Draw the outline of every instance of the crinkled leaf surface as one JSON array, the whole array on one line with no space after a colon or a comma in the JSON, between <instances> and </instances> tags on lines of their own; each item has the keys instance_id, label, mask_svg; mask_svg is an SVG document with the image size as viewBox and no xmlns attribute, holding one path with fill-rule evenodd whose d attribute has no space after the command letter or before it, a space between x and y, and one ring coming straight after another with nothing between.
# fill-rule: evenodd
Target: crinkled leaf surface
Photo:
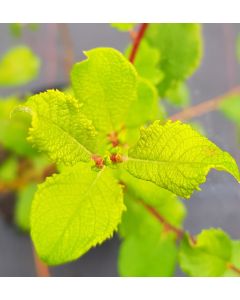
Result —
<instances>
[{"instance_id":1,"label":"crinkled leaf surface","mask_svg":"<svg viewBox=\"0 0 240 300\"><path fill-rule=\"evenodd\" d=\"M134 65L136 69L140 76L147 79L156 85L162 80L164 76L163 73L159 67L160 59L160 53L157 48L156 50L154 47L150 46L146 39L143 39L139 47L134 63ZM128 58L132 47L133 46L130 46L126 51L126 55Z\"/></svg>"},{"instance_id":2,"label":"crinkled leaf surface","mask_svg":"<svg viewBox=\"0 0 240 300\"><path fill-rule=\"evenodd\" d=\"M47 153L53 161L68 165L73 165L80 161L90 161L92 153L95 149L96 132L91 121L88 120L82 112L82 108L78 101L71 96L56 90L49 90L49 91L30 97L24 106L20 106L19 110L30 113L32 117L32 126L29 131L29 139L39 150Z\"/></svg>"},{"instance_id":3,"label":"crinkled leaf surface","mask_svg":"<svg viewBox=\"0 0 240 300\"><path fill-rule=\"evenodd\" d=\"M98 48L85 52L87 59L84 61L74 65L71 75L72 83L76 98L82 103L84 104L82 108L87 117L93 121L95 128L105 134L118 130L123 124L130 106L137 98L137 89L138 79L137 74L133 66L121 53L114 49L110 48Z\"/></svg>"},{"instance_id":4,"label":"crinkled leaf surface","mask_svg":"<svg viewBox=\"0 0 240 300\"><path fill-rule=\"evenodd\" d=\"M60 264L77 259L92 247L111 237L119 224L124 206L123 202L122 189L114 178L110 169L105 168L98 172L92 170L88 164L80 163L75 166L68 169L59 175L55 175L47 179L44 183L40 185L33 201L31 216L31 234L34 244L39 255L44 261L51 265Z\"/></svg>"},{"instance_id":5,"label":"crinkled leaf surface","mask_svg":"<svg viewBox=\"0 0 240 300\"><path fill-rule=\"evenodd\" d=\"M202 55L202 43L201 28L199 24L182 23L180 24L167 23L163 24L150 24L145 34L146 39L148 40L149 44L160 51L161 59L159 63L159 68L164 74L164 79L160 82L159 87L160 94L163 96L170 87L178 81L182 81L189 77L196 70L200 63Z\"/></svg>"},{"instance_id":6,"label":"crinkled leaf surface","mask_svg":"<svg viewBox=\"0 0 240 300\"><path fill-rule=\"evenodd\" d=\"M232 254L232 246L231 241L227 234L220 229L211 229L207 230L203 230L197 237L196 244L192 244L187 236L183 239L181 246L179 257L180 261L180 265L184 272L192 276L222 276L227 269L227 264L230 262Z\"/></svg>"},{"instance_id":7,"label":"crinkled leaf surface","mask_svg":"<svg viewBox=\"0 0 240 300\"><path fill-rule=\"evenodd\" d=\"M40 65L40 61L38 57L33 53L31 49L26 46L19 46L10 50L4 55L0 61L0 86L16 86L20 85L25 84L35 79L39 72Z\"/></svg>"},{"instance_id":8,"label":"crinkled leaf surface","mask_svg":"<svg viewBox=\"0 0 240 300\"><path fill-rule=\"evenodd\" d=\"M210 169L214 168L221 171L227 171L239 181L240 181L239 171L236 162L229 153L223 151L214 144L189 126L178 121L174 122L169 121L163 125L158 121L155 121L151 126L141 129L141 136L136 145L129 150L129 156L125 161L124 166L130 173L136 177L153 182L161 187L169 190L176 194L188 199L194 190L200 190L199 185L206 181L206 177Z\"/></svg>"}]
</instances>

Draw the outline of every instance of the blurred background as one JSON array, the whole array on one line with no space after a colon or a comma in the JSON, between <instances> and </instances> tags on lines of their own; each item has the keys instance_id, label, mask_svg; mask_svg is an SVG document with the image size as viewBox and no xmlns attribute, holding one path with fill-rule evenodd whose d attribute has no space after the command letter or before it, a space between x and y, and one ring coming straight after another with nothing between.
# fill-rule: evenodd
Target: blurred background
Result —
<instances>
[{"instance_id":1,"label":"blurred background","mask_svg":"<svg viewBox=\"0 0 240 300\"><path fill-rule=\"evenodd\" d=\"M15 37L8 24L0 24L0 57L10 48L17 45L28 45L39 57L41 61L41 67L39 76L29 84L16 88L0 88L0 97L32 91L38 91L67 85L69 81L67 70L71 61L78 61L84 58L83 51L96 47L114 47L122 52L131 41L131 39L128 32L119 32L108 24L69 24L67 33L65 27L60 24L40 24L36 30L23 30L20 37L15 30ZM197 71L188 81L192 101L193 105L203 102L226 92L240 83L240 69L236 55L237 36L240 31L240 24L203 24L204 56L200 67ZM239 185L226 173L213 171L209 174L207 182L202 187L202 193L195 192L190 201L184 201L187 208L188 214L185 223L185 228L193 234L199 233L202 228L220 227L236 239L240 239L240 192ZM0 217L0 276L35 276L31 241L28 236L21 233L12 225ZM92 250L75 262L50 269L52 276L118 276L117 269L117 261L119 241L117 235L112 239ZM220 147L230 152L240 166L240 156L238 136L239 134L233 124L222 116L219 112L214 111L194 119L202 125L207 136ZM171 113L180 110L169 108ZM181 272L177 270L176 275L181 276ZM1 201L0 206L4 206Z\"/></svg>"}]
</instances>

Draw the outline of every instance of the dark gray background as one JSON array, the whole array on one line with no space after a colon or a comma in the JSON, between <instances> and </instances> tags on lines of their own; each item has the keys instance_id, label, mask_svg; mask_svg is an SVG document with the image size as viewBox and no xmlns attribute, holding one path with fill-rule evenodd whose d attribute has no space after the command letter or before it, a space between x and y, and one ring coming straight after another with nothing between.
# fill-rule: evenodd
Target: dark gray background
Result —
<instances>
[{"instance_id":1,"label":"dark gray background","mask_svg":"<svg viewBox=\"0 0 240 300\"><path fill-rule=\"evenodd\" d=\"M193 104L202 102L225 92L240 82L240 70L236 60L235 47L237 34L240 30L240 24L203 24L204 44L204 57L200 68L189 81ZM202 228L220 227L227 231L233 238L240 239L240 187L231 176L223 172L212 171L207 181L202 187L202 191L194 194L190 201L184 201L188 211L185 227L193 234L199 233ZM37 32L25 32L22 38L17 39L10 36L8 26L0 23L0 56L11 46L21 44L29 44L42 59L42 67L40 77L34 82L20 89L0 89L0 96L12 92L27 91L31 89L46 87L53 87L60 83L69 81L64 72L64 57L65 53L58 32L58 26L54 24L43 24ZM20 234L0 220L0 276L35 276L30 239ZM78 261L63 266L51 268L52 275L59 276L117 276L117 259L119 242L117 237L90 251ZM122 51L130 40L127 33L121 33L112 28L107 24L69 24L73 43L76 61L84 58L82 51L101 46L110 46ZM203 125L208 137L218 145L232 154L240 166L240 153L234 126L217 112L213 112L196 119ZM181 271L176 272L181 276Z\"/></svg>"}]
</instances>

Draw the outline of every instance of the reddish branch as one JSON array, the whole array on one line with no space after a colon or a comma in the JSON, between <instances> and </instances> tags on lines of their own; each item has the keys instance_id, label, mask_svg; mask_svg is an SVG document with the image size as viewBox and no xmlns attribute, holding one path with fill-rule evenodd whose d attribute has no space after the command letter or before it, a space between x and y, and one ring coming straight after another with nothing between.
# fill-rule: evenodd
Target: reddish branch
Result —
<instances>
[{"instance_id":1,"label":"reddish branch","mask_svg":"<svg viewBox=\"0 0 240 300\"><path fill-rule=\"evenodd\" d=\"M219 107L220 103L230 96L239 95L240 93L240 86L237 86L232 89L226 93L222 95L199 104L188 108L184 110L169 117L169 119L170 119L174 121L178 120L185 121L194 117L196 117L204 114L208 112L216 110Z\"/></svg>"},{"instance_id":2,"label":"reddish branch","mask_svg":"<svg viewBox=\"0 0 240 300\"><path fill-rule=\"evenodd\" d=\"M51 276L50 273L48 266L43 263L39 258L34 249L33 247L33 254L35 267L37 276L40 277L49 277Z\"/></svg>"},{"instance_id":3,"label":"reddish branch","mask_svg":"<svg viewBox=\"0 0 240 300\"><path fill-rule=\"evenodd\" d=\"M240 275L240 269L233 265L234 264L228 263L227 266L228 269L233 271L237 273L238 275L239 277Z\"/></svg>"},{"instance_id":4,"label":"reddish branch","mask_svg":"<svg viewBox=\"0 0 240 300\"><path fill-rule=\"evenodd\" d=\"M132 63L134 63L135 58L139 47L142 39L148 26L148 23L142 23L140 26L138 33L137 33L135 38L134 36L134 40L131 52L129 56L129 61Z\"/></svg>"},{"instance_id":5,"label":"reddish branch","mask_svg":"<svg viewBox=\"0 0 240 300\"><path fill-rule=\"evenodd\" d=\"M181 239L186 232L185 233L184 229L179 228L168 223L168 222L156 209L151 206L147 204L142 201L139 202L147 209L147 211L150 213L163 225L165 233L166 232L171 232L175 233L178 239ZM231 263L227 263L227 267L228 269L233 271L238 274L239 277L240 275L240 269ZM194 236L190 235L189 237L192 244L196 244L196 240Z\"/></svg>"},{"instance_id":6,"label":"reddish branch","mask_svg":"<svg viewBox=\"0 0 240 300\"><path fill-rule=\"evenodd\" d=\"M150 212L164 227L165 232L171 232L175 233L178 239L181 239L185 233L186 232L182 229L172 225L153 207L149 205L142 201L139 202ZM189 236L193 244L194 243L196 242L194 237L193 236Z\"/></svg>"}]
</instances>

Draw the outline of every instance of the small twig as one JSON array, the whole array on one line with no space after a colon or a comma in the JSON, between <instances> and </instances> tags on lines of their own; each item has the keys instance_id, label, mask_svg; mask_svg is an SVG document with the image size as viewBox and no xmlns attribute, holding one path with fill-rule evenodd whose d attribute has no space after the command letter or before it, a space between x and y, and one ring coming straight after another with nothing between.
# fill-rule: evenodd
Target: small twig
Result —
<instances>
[{"instance_id":1,"label":"small twig","mask_svg":"<svg viewBox=\"0 0 240 300\"><path fill-rule=\"evenodd\" d=\"M131 52L129 56L129 61L133 63L134 63L135 58L139 47L142 39L147 28L149 24L147 23L142 23L140 26L140 28L134 39L132 48Z\"/></svg>"},{"instance_id":2,"label":"small twig","mask_svg":"<svg viewBox=\"0 0 240 300\"><path fill-rule=\"evenodd\" d=\"M240 275L240 269L235 266L231 263L228 263L227 266L228 269L233 271L237 273L239 277Z\"/></svg>"},{"instance_id":3,"label":"small twig","mask_svg":"<svg viewBox=\"0 0 240 300\"><path fill-rule=\"evenodd\" d=\"M65 54L64 58L65 64L65 68L66 78L70 77L69 76L70 71L74 62L74 51L72 39L70 33L68 26L68 24L62 23L60 24L58 24L60 36L64 47L65 49Z\"/></svg>"},{"instance_id":4,"label":"small twig","mask_svg":"<svg viewBox=\"0 0 240 300\"><path fill-rule=\"evenodd\" d=\"M156 209L142 201L139 201L147 210L148 211L163 225L165 230L168 231L175 233L178 239L181 239L186 232L185 230L174 226L168 223L168 222ZM235 272L240 276L240 269L231 263L228 263L227 266L228 269L231 270ZM190 240L193 245L196 244L196 240L194 236L190 235L189 236Z\"/></svg>"},{"instance_id":5,"label":"small twig","mask_svg":"<svg viewBox=\"0 0 240 300\"><path fill-rule=\"evenodd\" d=\"M36 273L38 277L49 277L51 276L50 273L48 266L41 261L38 256L34 248L32 248L33 250L33 255L35 267Z\"/></svg>"},{"instance_id":6,"label":"small twig","mask_svg":"<svg viewBox=\"0 0 240 300\"><path fill-rule=\"evenodd\" d=\"M181 239L185 233L184 230L176 227L167 222L167 220L162 216L159 213L156 209L142 201L139 202L157 219L160 223L164 225L164 228L168 231L174 232L179 239Z\"/></svg>"},{"instance_id":7,"label":"small twig","mask_svg":"<svg viewBox=\"0 0 240 300\"><path fill-rule=\"evenodd\" d=\"M222 95L199 104L188 108L184 110L169 117L170 120L174 121L178 120L185 121L204 114L208 112L216 110L219 106L219 104L227 98L227 97L236 95L240 94L240 86L237 86L232 89L226 93Z\"/></svg>"}]
</instances>

